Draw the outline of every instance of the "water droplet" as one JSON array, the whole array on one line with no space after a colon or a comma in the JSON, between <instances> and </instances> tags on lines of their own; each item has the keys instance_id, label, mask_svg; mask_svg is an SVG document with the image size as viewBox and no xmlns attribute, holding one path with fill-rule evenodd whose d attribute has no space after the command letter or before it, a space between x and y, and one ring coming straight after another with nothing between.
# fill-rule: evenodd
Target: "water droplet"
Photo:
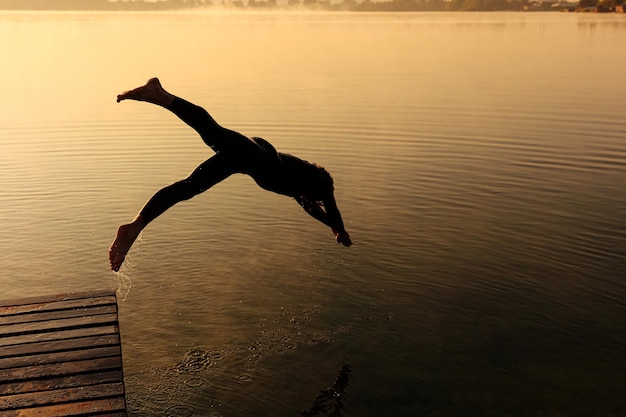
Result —
<instances>
[{"instance_id":1,"label":"water droplet","mask_svg":"<svg viewBox=\"0 0 626 417\"><path fill-rule=\"evenodd\" d=\"M225 355L224 354L223 352L219 351L211 351L209 354L210 359L217 361L223 359Z\"/></svg>"},{"instance_id":2,"label":"water droplet","mask_svg":"<svg viewBox=\"0 0 626 417\"><path fill-rule=\"evenodd\" d=\"M196 388L207 387L209 386L209 382L204 379L205 378L197 377L191 377L184 380L185 385L192 388Z\"/></svg>"},{"instance_id":3,"label":"water droplet","mask_svg":"<svg viewBox=\"0 0 626 417\"><path fill-rule=\"evenodd\" d=\"M197 411L194 407L187 405L174 405L166 409L166 415L169 417L193 417L197 415Z\"/></svg>"}]
</instances>

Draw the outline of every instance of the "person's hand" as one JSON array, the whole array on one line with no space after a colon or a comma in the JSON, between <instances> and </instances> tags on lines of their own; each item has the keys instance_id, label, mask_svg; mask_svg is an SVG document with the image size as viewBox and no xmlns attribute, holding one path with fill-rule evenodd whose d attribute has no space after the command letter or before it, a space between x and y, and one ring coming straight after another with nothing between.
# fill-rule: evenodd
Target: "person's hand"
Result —
<instances>
[{"instance_id":1,"label":"person's hand","mask_svg":"<svg viewBox=\"0 0 626 417\"><path fill-rule=\"evenodd\" d=\"M336 238L337 242L347 247L349 247L353 244L348 233L346 232L342 232L344 233L336 233Z\"/></svg>"}]
</instances>

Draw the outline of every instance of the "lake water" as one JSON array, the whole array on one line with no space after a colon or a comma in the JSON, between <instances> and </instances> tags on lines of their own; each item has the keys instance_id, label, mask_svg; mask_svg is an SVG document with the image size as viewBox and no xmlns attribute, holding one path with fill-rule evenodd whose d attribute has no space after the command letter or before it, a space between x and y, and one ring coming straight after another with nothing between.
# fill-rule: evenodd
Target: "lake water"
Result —
<instances>
[{"instance_id":1,"label":"lake water","mask_svg":"<svg viewBox=\"0 0 626 417\"><path fill-rule=\"evenodd\" d=\"M626 15L544 13L336 14L282 13L1 13L0 18L0 231L0 287L3 298L111 288L118 289L128 407L132 416L272 416L329 415L340 406L343 416L624 416L626 297L626 53ZM233 176L202 195L171 209L146 229L117 275L108 269L107 251L119 224L130 221L154 191L184 177L212 153L189 128L165 110L145 103L115 101L116 94L141 84L157 75L168 90L203 106L224 126L270 140L278 149L324 165L334 176L338 203L355 244L349 249L336 244L330 231L310 218L290 199L263 191L247 176ZM322 395L338 376L348 386L330 399Z\"/></svg>"}]
</instances>

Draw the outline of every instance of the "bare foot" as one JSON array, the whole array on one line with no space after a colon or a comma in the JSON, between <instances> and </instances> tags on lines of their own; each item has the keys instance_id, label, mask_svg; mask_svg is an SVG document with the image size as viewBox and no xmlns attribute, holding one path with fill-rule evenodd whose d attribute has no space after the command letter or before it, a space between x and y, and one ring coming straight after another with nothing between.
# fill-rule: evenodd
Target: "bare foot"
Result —
<instances>
[{"instance_id":1,"label":"bare foot","mask_svg":"<svg viewBox=\"0 0 626 417\"><path fill-rule=\"evenodd\" d=\"M109 251L109 258L111 269L117 272L120 268L126 256L132 245L137 238L143 228L143 220L139 218L129 224L126 224L119 227L116 238Z\"/></svg>"},{"instance_id":2,"label":"bare foot","mask_svg":"<svg viewBox=\"0 0 626 417\"><path fill-rule=\"evenodd\" d=\"M173 95L164 90L158 78L151 78L145 85L125 92L117 96L117 103L127 99L139 101L143 101L164 106L170 104L174 97Z\"/></svg>"}]
</instances>

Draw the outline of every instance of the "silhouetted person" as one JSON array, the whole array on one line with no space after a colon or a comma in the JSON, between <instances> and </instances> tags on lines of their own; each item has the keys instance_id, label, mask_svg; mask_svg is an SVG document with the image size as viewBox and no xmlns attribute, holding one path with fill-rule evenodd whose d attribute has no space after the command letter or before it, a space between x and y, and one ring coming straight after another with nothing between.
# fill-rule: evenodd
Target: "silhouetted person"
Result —
<instances>
[{"instance_id":1,"label":"silhouetted person","mask_svg":"<svg viewBox=\"0 0 626 417\"><path fill-rule=\"evenodd\" d=\"M220 126L209 114L206 110L164 90L157 78L152 78L145 85L118 95L117 102L128 99L147 102L161 106L171 111L192 128L197 131L205 143L217 153L197 167L188 178L165 187L152 196L132 222L119 227L116 238L109 251L109 258L112 270L118 271L132 245L142 230L152 221L178 202L189 199L205 191L235 173L247 174L261 187L270 191L292 197L314 218L331 228L338 242L349 247L352 243L350 237L345 228L334 198L333 180L330 175L323 167L310 163L291 155L277 152L271 144L260 138L248 138L239 133Z\"/></svg>"}]
</instances>

